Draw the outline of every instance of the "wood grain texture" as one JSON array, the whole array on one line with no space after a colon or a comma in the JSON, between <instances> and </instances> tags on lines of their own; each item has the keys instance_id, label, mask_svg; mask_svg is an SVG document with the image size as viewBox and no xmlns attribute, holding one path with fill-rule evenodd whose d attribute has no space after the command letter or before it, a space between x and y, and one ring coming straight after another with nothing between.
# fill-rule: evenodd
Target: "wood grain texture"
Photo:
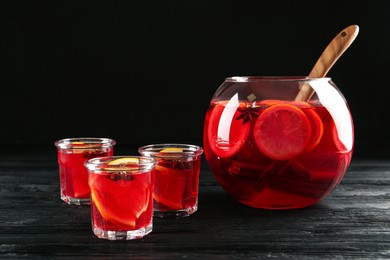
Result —
<instances>
[{"instance_id":1,"label":"wood grain texture","mask_svg":"<svg viewBox=\"0 0 390 260\"><path fill-rule=\"evenodd\" d=\"M290 259L367 259L390 258L390 161L354 160L341 184L333 193L320 203L312 207L300 210L278 211L255 209L237 203L219 187L204 163L200 183L199 210L189 218L181 219L155 219L153 232L141 240L127 241L107 241L96 238L91 231L89 207L68 206L59 199L59 183L55 151L44 150L2 155L0 162L0 257L52 258L63 257L90 259L130 258L145 259L259 259L267 258Z\"/></svg>"},{"instance_id":2,"label":"wood grain texture","mask_svg":"<svg viewBox=\"0 0 390 260\"><path fill-rule=\"evenodd\" d=\"M328 45L323 52L312 69L307 78L321 78L326 76L329 71L335 63L339 58L353 42L357 36L360 28L356 25L351 25L343 30L333 38L333 39ZM311 97L315 91L307 84L303 84L295 100L298 101L303 101L307 102Z\"/></svg>"}]
</instances>

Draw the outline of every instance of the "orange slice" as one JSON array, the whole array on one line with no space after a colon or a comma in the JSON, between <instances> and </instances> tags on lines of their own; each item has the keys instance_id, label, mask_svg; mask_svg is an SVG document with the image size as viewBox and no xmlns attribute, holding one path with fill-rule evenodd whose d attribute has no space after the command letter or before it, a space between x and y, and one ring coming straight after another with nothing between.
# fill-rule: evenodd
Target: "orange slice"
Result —
<instances>
[{"instance_id":1,"label":"orange slice","mask_svg":"<svg viewBox=\"0 0 390 260\"><path fill-rule=\"evenodd\" d=\"M109 162L108 165L125 165L130 163L131 164L138 163L139 161L139 159L137 158L119 158Z\"/></svg>"},{"instance_id":2,"label":"orange slice","mask_svg":"<svg viewBox=\"0 0 390 260\"><path fill-rule=\"evenodd\" d=\"M255 142L260 151L272 159L277 160L289 160L301 154L307 147L311 138L312 131L310 122L304 112L297 107L289 104L277 104L279 105L274 105L264 110L257 119L254 128L254 136Z\"/></svg>"},{"instance_id":3,"label":"orange slice","mask_svg":"<svg viewBox=\"0 0 390 260\"><path fill-rule=\"evenodd\" d=\"M320 142L322 138L324 130L324 127L321 119L317 113L314 110L310 109L305 109L303 110L310 122L312 131L311 138L309 142L309 144L305 151L308 151L313 150Z\"/></svg>"},{"instance_id":4,"label":"orange slice","mask_svg":"<svg viewBox=\"0 0 390 260\"><path fill-rule=\"evenodd\" d=\"M153 193L153 198L156 202L164 205L169 208L173 210L178 210L182 209L182 203L174 200L172 200L163 196L156 194L158 193Z\"/></svg>"},{"instance_id":5,"label":"orange slice","mask_svg":"<svg viewBox=\"0 0 390 260\"><path fill-rule=\"evenodd\" d=\"M339 138L339 136L336 125L334 124L332 124L331 128L332 128L331 132L333 137L333 141L335 146L338 152L339 151L346 151L347 149L345 145L343 144Z\"/></svg>"},{"instance_id":6,"label":"orange slice","mask_svg":"<svg viewBox=\"0 0 390 260\"><path fill-rule=\"evenodd\" d=\"M76 142L72 142L72 144L73 148L76 148L74 149L72 149L72 153L75 154L81 154L87 151L86 149L88 149L88 144L85 143L80 141L74 141Z\"/></svg>"},{"instance_id":7,"label":"orange slice","mask_svg":"<svg viewBox=\"0 0 390 260\"><path fill-rule=\"evenodd\" d=\"M160 153L182 153L184 149L183 148L171 147L170 148L166 148L160 151Z\"/></svg>"},{"instance_id":8,"label":"orange slice","mask_svg":"<svg viewBox=\"0 0 390 260\"><path fill-rule=\"evenodd\" d=\"M142 179L149 176L145 174L139 174L131 180L120 180L114 181L108 178L104 175L95 174L95 175L90 176L91 197L94 204L104 219L113 223L119 227L125 229L133 229L136 225L137 219L147 210L151 196L151 187L148 186L147 181Z\"/></svg>"},{"instance_id":9,"label":"orange slice","mask_svg":"<svg viewBox=\"0 0 390 260\"><path fill-rule=\"evenodd\" d=\"M109 162L108 165L113 166L119 166L118 168L114 167L105 168L108 170L115 171L119 171L124 170L120 168L120 166L124 166L133 164L137 164L139 163L139 159L137 158L119 158Z\"/></svg>"},{"instance_id":10,"label":"orange slice","mask_svg":"<svg viewBox=\"0 0 390 260\"><path fill-rule=\"evenodd\" d=\"M236 119L240 114L236 107L227 107L225 103L219 103L213 109L209 118L208 124L207 135L209 144L212 151L218 156L222 158L230 157L238 152L242 147L245 143L248 137L250 131L251 125L249 122L243 124L243 120L238 120ZM240 107L245 108L245 104L240 102Z\"/></svg>"},{"instance_id":11,"label":"orange slice","mask_svg":"<svg viewBox=\"0 0 390 260\"><path fill-rule=\"evenodd\" d=\"M186 189L186 181L188 177L188 170L183 170L173 169L164 166L158 165L155 169L156 182L154 190L153 196L156 202L160 203L173 210L183 209L183 199L184 193Z\"/></svg>"},{"instance_id":12,"label":"orange slice","mask_svg":"<svg viewBox=\"0 0 390 260\"><path fill-rule=\"evenodd\" d=\"M79 141L75 141L71 143L74 145L81 145L85 144L85 142Z\"/></svg>"},{"instance_id":13,"label":"orange slice","mask_svg":"<svg viewBox=\"0 0 390 260\"><path fill-rule=\"evenodd\" d=\"M324 129L322 138L320 144L322 150L329 151L346 151L347 149L345 145L343 144L339 138L339 135L334 121L328 111L324 108L322 108L317 111L322 119L324 125Z\"/></svg>"},{"instance_id":14,"label":"orange slice","mask_svg":"<svg viewBox=\"0 0 390 260\"><path fill-rule=\"evenodd\" d=\"M300 108L308 108L312 106L306 102L302 101L295 101L270 99L268 100L263 100L257 103L258 106L270 106L282 104L288 104L293 105Z\"/></svg>"}]
</instances>

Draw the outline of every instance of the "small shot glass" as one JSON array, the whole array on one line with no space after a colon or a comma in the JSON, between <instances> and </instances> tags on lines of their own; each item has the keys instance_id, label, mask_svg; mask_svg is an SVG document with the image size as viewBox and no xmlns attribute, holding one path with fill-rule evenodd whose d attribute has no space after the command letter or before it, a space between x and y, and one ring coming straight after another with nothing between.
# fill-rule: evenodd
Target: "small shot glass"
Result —
<instances>
[{"instance_id":1,"label":"small shot glass","mask_svg":"<svg viewBox=\"0 0 390 260\"><path fill-rule=\"evenodd\" d=\"M201 162L200 158L203 152L202 148L198 146L186 144L154 144L140 147L138 151L141 155L151 157L155 159L157 164L154 170L156 180L153 195L154 202L153 204L154 216L162 218L183 217L187 217L197 211L198 205L199 178Z\"/></svg>"},{"instance_id":2,"label":"small shot glass","mask_svg":"<svg viewBox=\"0 0 390 260\"><path fill-rule=\"evenodd\" d=\"M90 190L88 184L88 172L84 165L85 161L92 158L106 156L113 156L114 145L117 143L113 140L108 138L98 138L88 137L86 138L69 138L56 141L55 145L57 148L59 169L60 185L60 195L62 200L68 204L75 205L90 205Z\"/></svg>"},{"instance_id":3,"label":"small shot glass","mask_svg":"<svg viewBox=\"0 0 390 260\"><path fill-rule=\"evenodd\" d=\"M152 232L153 227L152 223L153 217L153 194L154 176L152 172L155 165L155 160L149 157L135 156L114 156L110 157L102 157L91 159L84 163L89 172L89 186L91 190L91 220L93 233L99 238L111 240L126 240L139 239Z\"/></svg>"}]
</instances>

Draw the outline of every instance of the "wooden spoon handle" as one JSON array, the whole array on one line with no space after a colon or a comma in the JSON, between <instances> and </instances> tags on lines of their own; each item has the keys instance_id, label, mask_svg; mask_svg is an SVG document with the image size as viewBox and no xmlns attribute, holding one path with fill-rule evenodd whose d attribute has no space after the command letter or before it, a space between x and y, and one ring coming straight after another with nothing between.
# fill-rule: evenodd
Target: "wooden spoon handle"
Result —
<instances>
[{"instance_id":1,"label":"wooden spoon handle","mask_svg":"<svg viewBox=\"0 0 390 260\"><path fill-rule=\"evenodd\" d=\"M358 25L351 25L343 30L337 35L333 39L328 45L319 58L310 73L308 77L311 78L320 78L325 77L328 72L338 59L352 43L358 35L359 29ZM295 100L298 101L303 101L307 102L311 97L315 91L307 84L303 84Z\"/></svg>"}]
</instances>

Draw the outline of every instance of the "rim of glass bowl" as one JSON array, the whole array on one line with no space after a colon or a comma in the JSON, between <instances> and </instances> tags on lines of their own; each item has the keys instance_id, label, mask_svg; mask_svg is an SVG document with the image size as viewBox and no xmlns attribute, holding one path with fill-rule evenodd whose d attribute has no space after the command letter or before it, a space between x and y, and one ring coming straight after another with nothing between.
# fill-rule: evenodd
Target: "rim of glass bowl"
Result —
<instances>
[{"instance_id":1,"label":"rim of glass bowl","mask_svg":"<svg viewBox=\"0 0 390 260\"><path fill-rule=\"evenodd\" d=\"M330 77L316 78L310 78L306 76L232 76L234 77L229 77L225 78L225 81L230 82L247 82L264 81L262 82L269 81L276 81L274 80L283 81L304 81L323 80L328 81L332 79Z\"/></svg>"}]
</instances>

